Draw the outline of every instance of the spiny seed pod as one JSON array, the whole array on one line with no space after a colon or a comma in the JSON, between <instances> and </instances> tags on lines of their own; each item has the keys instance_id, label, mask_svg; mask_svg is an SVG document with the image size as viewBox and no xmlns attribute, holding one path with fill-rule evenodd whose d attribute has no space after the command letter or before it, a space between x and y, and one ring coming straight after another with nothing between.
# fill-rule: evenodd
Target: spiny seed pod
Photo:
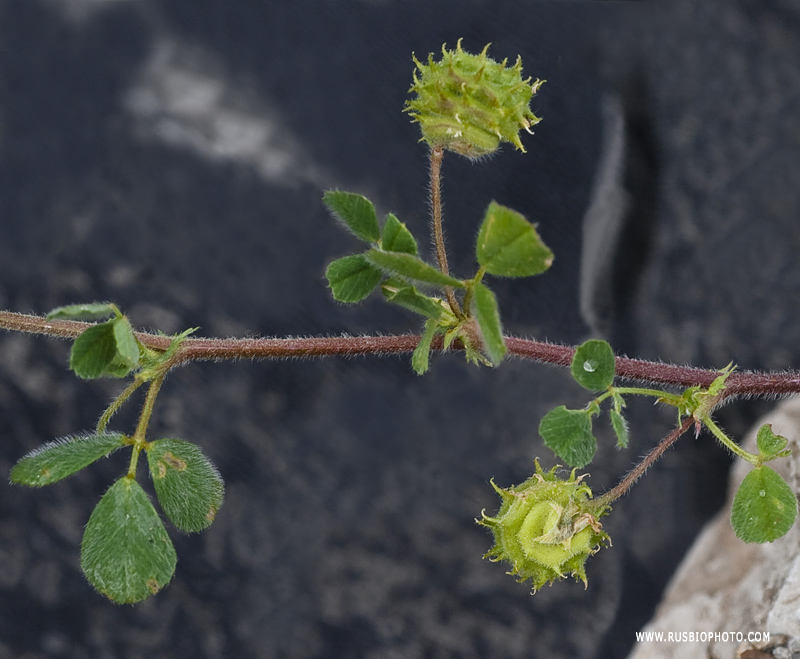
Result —
<instances>
[{"instance_id":1,"label":"spiny seed pod","mask_svg":"<svg viewBox=\"0 0 800 659\"><path fill-rule=\"evenodd\" d=\"M541 120L529 109L530 100L544 82L538 79L531 84L531 78L522 80L522 64L519 56L513 67L507 67L507 59L500 64L487 56L488 44L479 55L472 55L462 50L460 38L456 49L448 51L443 44L441 61L434 61L433 54L429 54L427 66L413 57L417 68L414 72L414 83L408 92L417 94L416 98L406 102L406 110L421 127L423 138L431 147L448 149L473 159L493 153L503 141L512 143L521 151L525 151L519 136L521 128L531 133L530 128Z\"/></svg>"},{"instance_id":2,"label":"spiny seed pod","mask_svg":"<svg viewBox=\"0 0 800 659\"><path fill-rule=\"evenodd\" d=\"M510 574L517 575L520 582L531 579L534 593L547 583L571 575L587 585L585 563L588 557L599 550L603 542L611 542L597 519L609 511L608 507L591 506L591 489L581 481L585 475L576 478L574 469L568 480L559 479L555 474L557 466L545 474L537 460L535 474L520 485L506 489L491 484L503 500L497 517L488 517L482 511L482 519L476 521L494 532L495 544L484 557L494 561L508 561L512 566Z\"/></svg>"}]
</instances>

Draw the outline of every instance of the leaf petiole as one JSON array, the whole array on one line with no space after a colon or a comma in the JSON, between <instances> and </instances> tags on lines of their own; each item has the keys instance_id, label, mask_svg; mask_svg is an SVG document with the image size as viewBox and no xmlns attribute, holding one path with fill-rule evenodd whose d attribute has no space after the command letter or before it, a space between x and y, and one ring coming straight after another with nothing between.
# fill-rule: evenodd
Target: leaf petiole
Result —
<instances>
[{"instance_id":1,"label":"leaf petiole","mask_svg":"<svg viewBox=\"0 0 800 659\"><path fill-rule=\"evenodd\" d=\"M586 408L588 410L612 397L619 397L623 395L637 395L654 397L658 399L656 402L660 402L677 407L681 399L680 396L661 390L645 388L629 387L615 387L613 386L591 401Z\"/></svg>"},{"instance_id":2,"label":"leaf petiole","mask_svg":"<svg viewBox=\"0 0 800 659\"><path fill-rule=\"evenodd\" d=\"M712 432L719 441L733 453L757 467L760 466L759 456L749 453L743 449L726 435L718 425L712 420L710 416L706 415L698 419Z\"/></svg>"},{"instance_id":3,"label":"leaf petiole","mask_svg":"<svg viewBox=\"0 0 800 659\"><path fill-rule=\"evenodd\" d=\"M96 428L96 433L101 434L105 433L108 424L113 416L130 396L146 381L142 378L137 376L112 402L103 413L98 421Z\"/></svg>"},{"instance_id":4,"label":"leaf petiole","mask_svg":"<svg viewBox=\"0 0 800 659\"><path fill-rule=\"evenodd\" d=\"M166 374L166 370L153 379L149 386L145 400L135 432L133 436L133 448L127 476L134 479L136 473L136 469L140 452L146 445L146 433L150 418L154 408L155 402Z\"/></svg>"}]
</instances>

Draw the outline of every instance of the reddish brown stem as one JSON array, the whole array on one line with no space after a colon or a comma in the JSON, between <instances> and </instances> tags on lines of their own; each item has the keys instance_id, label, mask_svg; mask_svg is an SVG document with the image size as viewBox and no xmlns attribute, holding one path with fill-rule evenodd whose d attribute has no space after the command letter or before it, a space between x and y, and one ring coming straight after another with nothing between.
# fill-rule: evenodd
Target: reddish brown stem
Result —
<instances>
[{"instance_id":1,"label":"reddish brown stem","mask_svg":"<svg viewBox=\"0 0 800 659\"><path fill-rule=\"evenodd\" d=\"M449 268L444 240L441 192L441 167L444 151L442 147L432 147L430 154L430 201L433 238L439 268L443 274L449 275ZM458 317L463 317L460 306L451 287L445 287L445 294L452 311Z\"/></svg>"},{"instance_id":2,"label":"reddish brown stem","mask_svg":"<svg viewBox=\"0 0 800 659\"><path fill-rule=\"evenodd\" d=\"M350 336L294 338L256 338L250 339L186 338L175 356L174 363L198 360L267 359L298 357L346 356L410 353L417 347L420 337L413 335L391 335L387 336ZM616 374L619 378L678 387L707 386L719 375L719 371L679 366L618 356L616 363ZM800 393L800 372L790 371L763 373L734 371L728 379L720 402L739 396L776 396ZM48 320L43 317L0 311L0 329L30 333L60 338L74 338L91 325L90 323L60 320ZM515 337L505 337L510 356L566 367L571 363L575 348L551 343ZM170 345L171 337L140 332L135 335L144 345L157 350L166 350ZM441 349L441 337L436 337L432 348ZM464 347L456 341L452 348L459 349Z\"/></svg>"},{"instance_id":3,"label":"reddish brown stem","mask_svg":"<svg viewBox=\"0 0 800 659\"><path fill-rule=\"evenodd\" d=\"M686 432L695 424L695 418L687 417L680 426L676 427L627 474L617 486L593 500L593 504L599 509L608 505L625 494L647 470L654 463L660 458L665 451L669 448Z\"/></svg>"},{"instance_id":4,"label":"reddish brown stem","mask_svg":"<svg viewBox=\"0 0 800 659\"><path fill-rule=\"evenodd\" d=\"M421 337L412 335L388 336L226 339L212 338L186 338L170 360L170 365L199 360L271 359L297 357L349 356L411 353L417 346ZM623 357L616 359L616 377L683 388L693 386L708 387L719 375L719 371L686 367ZM719 399L719 405L738 396L772 396L800 393L800 372L775 372L769 373L735 372L728 377L725 388ZM92 324L84 322L49 320L43 317L0 311L0 329L64 338L75 338ZM505 337L509 355L568 368L576 348L516 337ZM690 417L668 434L615 488L595 499L598 509L621 497L669 447L696 422ZM140 332L135 335L142 344L156 350L167 350L172 339L166 336ZM431 347L436 350L442 348L442 336L436 336ZM463 350L463 345L457 340L450 348Z\"/></svg>"}]
</instances>

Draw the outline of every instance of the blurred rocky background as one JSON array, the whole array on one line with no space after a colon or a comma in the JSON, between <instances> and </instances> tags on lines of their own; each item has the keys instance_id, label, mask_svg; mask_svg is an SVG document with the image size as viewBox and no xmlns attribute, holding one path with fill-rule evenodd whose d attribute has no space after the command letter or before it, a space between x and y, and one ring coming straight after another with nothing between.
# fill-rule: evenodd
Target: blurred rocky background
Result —
<instances>
[{"instance_id":1,"label":"blurred rocky background","mask_svg":"<svg viewBox=\"0 0 800 659\"><path fill-rule=\"evenodd\" d=\"M200 0L0 0L0 307L35 314L72 301L114 300L138 327L170 333L198 325L202 336L264 336L418 332L418 320L375 299L353 309L331 302L322 274L328 262L352 249L354 242L331 221L319 200L324 189L360 191L422 236L427 233L427 153L403 110L416 52L419 58L461 38L473 52L490 42L495 58L522 56L525 74L548 80L532 104L543 121L525 141L527 155L510 150L477 165L448 154L444 163L445 220L454 271L470 273L472 239L491 198L533 219L557 257L552 270L539 279L496 283L507 332L571 344L602 335L627 355L721 368L733 359L742 369L799 367L800 252L800 4L787 0L681 0L667 3L494 0L360 0L279 2ZM653 612L668 579L701 527L724 502L729 457L707 436L683 439L616 507L606 526L615 543L588 563L589 587L565 581L535 595L482 557L492 540L472 519L499 504L487 481L509 486L530 476L534 457L554 463L535 431L542 415L554 405L583 406L586 396L563 371L513 360L496 370L469 368L458 355L438 355L428 376L418 379L405 358L190 365L169 376L151 424L153 436L192 439L214 459L227 482L227 499L214 525L202 535L173 535L180 562L169 588L138 606L117 607L92 591L78 570L81 531L97 499L126 465L117 455L55 486L35 491L0 484L0 657L290 657L295 658L624 657ZM0 473L42 442L92 428L120 382L80 382L67 371L67 343L6 333L0 337ZM632 448L618 452L605 429L589 484L604 491L669 430L675 415L647 404L630 406ZM748 401L723 411L721 423L738 437L767 405ZM114 421L124 431L136 420L131 410Z\"/></svg>"}]
</instances>

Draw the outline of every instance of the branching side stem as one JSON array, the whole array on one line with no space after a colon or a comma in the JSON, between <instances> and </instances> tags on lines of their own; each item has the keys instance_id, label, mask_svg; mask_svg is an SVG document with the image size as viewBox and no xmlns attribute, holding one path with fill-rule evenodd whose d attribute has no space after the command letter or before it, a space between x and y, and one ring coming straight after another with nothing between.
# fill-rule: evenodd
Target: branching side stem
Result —
<instances>
[{"instance_id":1,"label":"branching side stem","mask_svg":"<svg viewBox=\"0 0 800 659\"><path fill-rule=\"evenodd\" d=\"M430 196L432 235L439 268L443 274L450 275L444 239L441 191L441 167L444 151L443 147L432 147L430 153ZM445 287L445 294L452 311L459 319L463 318L463 314L452 287Z\"/></svg>"},{"instance_id":2,"label":"branching side stem","mask_svg":"<svg viewBox=\"0 0 800 659\"><path fill-rule=\"evenodd\" d=\"M151 381L142 409L137 427L133 436L133 447L129 469L127 476L134 479L139 455L141 451L146 445L146 432L154 408L155 402L168 369L167 368Z\"/></svg>"},{"instance_id":3,"label":"branching side stem","mask_svg":"<svg viewBox=\"0 0 800 659\"><path fill-rule=\"evenodd\" d=\"M695 421L693 417L687 417L681 425L675 428L622 479L619 484L607 492L593 500L592 504L600 510L625 494L647 470L650 466L660 458L663 453L694 425Z\"/></svg>"},{"instance_id":4,"label":"branching side stem","mask_svg":"<svg viewBox=\"0 0 800 659\"><path fill-rule=\"evenodd\" d=\"M128 398L145 382L137 376L114 400L104 412L101 416L96 427L96 433L100 435L104 433L110 420Z\"/></svg>"}]
</instances>

